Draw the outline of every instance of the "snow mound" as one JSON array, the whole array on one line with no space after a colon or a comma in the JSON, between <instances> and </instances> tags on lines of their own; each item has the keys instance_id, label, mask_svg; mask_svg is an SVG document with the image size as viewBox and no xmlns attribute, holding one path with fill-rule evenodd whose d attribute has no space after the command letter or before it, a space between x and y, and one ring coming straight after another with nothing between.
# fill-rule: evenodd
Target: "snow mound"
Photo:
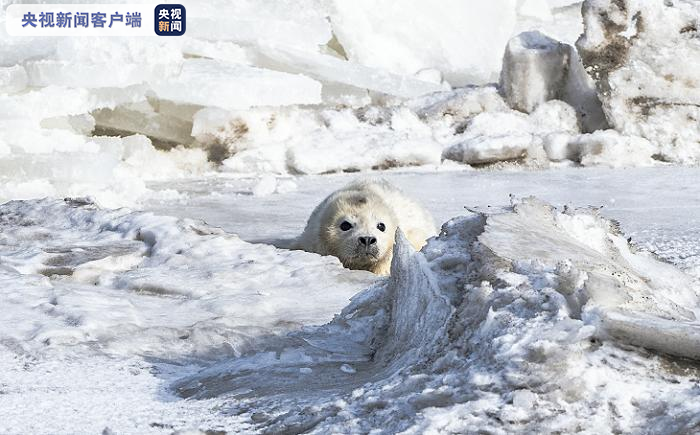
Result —
<instances>
[{"instance_id":1,"label":"snow mound","mask_svg":"<svg viewBox=\"0 0 700 435\"><path fill-rule=\"evenodd\" d=\"M62 434L114 432L123 433L172 433L173 428L244 428L247 423L235 418L213 418L211 403L194 404L176 400L164 390L163 382L192 372L210 358L237 357L255 347L259 337L271 337L305 325L328 322L358 289L369 285L377 278L366 272L344 270L336 259L302 252L282 251L267 245L252 245L201 222L159 216L148 213L100 209L88 199L13 201L0 205L0 309L4 314L0 320L0 366L3 376L0 399L3 415L0 431Z\"/></svg>"},{"instance_id":2,"label":"snow mound","mask_svg":"<svg viewBox=\"0 0 700 435\"><path fill-rule=\"evenodd\" d=\"M670 1L656 0L644 1L614 0L585 1L583 9L585 32L576 44L587 69L596 80L598 91L608 122L622 134L645 137L658 147L658 159L691 164L700 161L700 58L700 45L698 38L698 17L700 13L700 3L686 0Z\"/></svg>"},{"instance_id":3,"label":"snow mound","mask_svg":"<svg viewBox=\"0 0 700 435\"><path fill-rule=\"evenodd\" d=\"M209 150L210 156L215 155L222 160L224 168L238 172L264 171L281 173L314 174L428 164L439 165L442 146L433 139L431 130L409 109L400 107L393 110L382 110L378 108L361 113L348 109L338 110L320 110L291 108L287 110L265 109L242 111L225 111L214 109L204 109L194 115L193 136Z\"/></svg>"},{"instance_id":4,"label":"snow mound","mask_svg":"<svg viewBox=\"0 0 700 435\"><path fill-rule=\"evenodd\" d=\"M88 200L8 201L1 210L3 274L6 281L30 277L40 285L26 301L7 302L21 304L11 336L28 344L46 342L55 345L85 345L96 336L103 342L103 352L118 354L145 353L162 356L205 354L218 347L229 348L235 354L250 332L292 327L328 318L352 293L358 282L368 282L369 273L346 274L332 257L317 261L316 256L245 243L235 236L197 222L120 210L101 210ZM321 278L332 292L321 289L309 299L315 301L305 307L299 304L292 288L311 290L311 280ZM47 316L57 318L32 331L32 337L23 335L22 322L32 322ZM24 309L35 311L21 318ZM41 301L51 299L51 307ZM167 311L174 317L162 318ZM8 287L8 292L15 294L16 290ZM57 235L47 240L48 233Z\"/></svg>"},{"instance_id":5,"label":"snow mound","mask_svg":"<svg viewBox=\"0 0 700 435\"><path fill-rule=\"evenodd\" d=\"M419 254L414 252L401 233L397 232L391 277L360 293L332 322L262 343L264 350L217 364L174 385L182 397L226 397L234 414L251 415L257 430L269 432L367 432L379 422L389 432L574 432L584 427L595 433L634 432L653 427L684 432L697 425L697 367L675 357L700 359L699 284L670 265L633 250L613 222L601 218L595 210L557 210L532 198L515 203L511 209L489 215L477 214L450 220Z\"/></svg>"}]
</instances>

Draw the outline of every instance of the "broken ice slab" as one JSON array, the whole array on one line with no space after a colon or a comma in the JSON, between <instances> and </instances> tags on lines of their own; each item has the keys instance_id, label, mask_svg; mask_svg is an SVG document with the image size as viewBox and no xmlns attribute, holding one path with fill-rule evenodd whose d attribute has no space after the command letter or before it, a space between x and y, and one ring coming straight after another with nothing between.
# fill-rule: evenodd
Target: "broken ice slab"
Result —
<instances>
[{"instance_id":1,"label":"broken ice slab","mask_svg":"<svg viewBox=\"0 0 700 435\"><path fill-rule=\"evenodd\" d=\"M262 2L258 0L238 0L234 2L222 0L203 2L192 2L187 7L187 34L201 39L212 40L224 40L248 44L265 43L275 45L281 44L312 52L318 51L319 46L326 44L332 37L331 28L325 7L316 0L306 0ZM217 18L226 16L225 20Z\"/></svg>"},{"instance_id":2,"label":"broken ice slab","mask_svg":"<svg viewBox=\"0 0 700 435\"><path fill-rule=\"evenodd\" d=\"M92 112L98 132L124 134L140 133L155 141L155 145L160 148L169 148L173 145L178 144L186 145L191 144L194 140L191 135L192 125L192 117L191 113L188 120L178 116L168 109L176 105L162 105L162 111L160 101L155 103L159 110L155 110L151 101L137 103L120 106L113 109L107 108Z\"/></svg>"},{"instance_id":3,"label":"broken ice slab","mask_svg":"<svg viewBox=\"0 0 700 435\"><path fill-rule=\"evenodd\" d=\"M84 114L99 108L110 107L115 107L119 105L144 99L145 86L135 85L124 88L103 88L90 90L83 88L69 88L57 86L50 86L20 94L6 95L0 94L0 119L33 120L37 123L43 119L53 117Z\"/></svg>"},{"instance_id":4,"label":"broken ice slab","mask_svg":"<svg viewBox=\"0 0 700 435\"><path fill-rule=\"evenodd\" d=\"M87 112L90 108L88 91L83 89L70 89L58 87L49 87L21 94L11 95L0 95L0 119L33 119L40 120L47 117L78 114Z\"/></svg>"},{"instance_id":5,"label":"broken ice slab","mask_svg":"<svg viewBox=\"0 0 700 435\"><path fill-rule=\"evenodd\" d=\"M700 359L700 325L696 322L685 322L678 319L660 317L641 312L630 312L614 310L599 313L608 334L617 339L650 349L654 349L667 354L682 356L696 360Z\"/></svg>"},{"instance_id":6,"label":"broken ice slab","mask_svg":"<svg viewBox=\"0 0 700 435\"><path fill-rule=\"evenodd\" d=\"M335 36L344 49L349 60L366 66L392 72L399 75L412 75L425 68L438 69L450 84L457 86L488 83L497 79L503 48L512 34L517 18L515 0L493 0L482 2L457 0L400 2L396 1L380 2L372 0L334 0L329 2L329 14Z\"/></svg>"},{"instance_id":7,"label":"broken ice slab","mask_svg":"<svg viewBox=\"0 0 700 435\"><path fill-rule=\"evenodd\" d=\"M386 169L391 167L425 165L439 165L441 156L441 145L424 138L415 139L398 137L390 132L368 132L364 134L358 134L354 137L341 137L346 135L340 134L336 136L331 132L324 130L319 130L310 135L309 140L289 149L287 155L287 166L294 172L305 174L317 174L341 171L356 171L370 169ZM347 145L352 142L352 146Z\"/></svg>"},{"instance_id":8,"label":"broken ice slab","mask_svg":"<svg viewBox=\"0 0 700 435\"><path fill-rule=\"evenodd\" d=\"M333 56L307 52L289 47L257 46L255 50L258 55L257 64L272 69L290 72L303 73L325 82L340 83L404 98L410 98L445 90L445 86L438 83L421 80L412 76L392 73L385 70L374 68L343 60Z\"/></svg>"},{"instance_id":9,"label":"broken ice slab","mask_svg":"<svg viewBox=\"0 0 700 435\"><path fill-rule=\"evenodd\" d=\"M242 64L251 65L249 50L236 43L229 41L210 41L199 39L185 37L182 42L182 53L185 58L204 58L217 59L238 64Z\"/></svg>"},{"instance_id":10,"label":"broken ice slab","mask_svg":"<svg viewBox=\"0 0 700 435\"><path fill-rule=\"evenodd\" d=\"M679 356L694 358L700 357L700 325L697 321L698 296L693 278L671 265L657 260L651 255L635 252L613 222L603 219L593 210L582 210L558 212L552 207L534 198L527 198L514 205L514 212L489 216L485 230L479 237L479 241L491 253L511 263L521 273L528 273L533 265L560 273L566 269L568 278L558 280L558 291L565 296L574 316L580 316L587 323L595 325L599 336L609 335L622 341Z\"/></svg>"},{"instance_id":11,"label":"broken ice slab","mask_svg":"<svg viewBox=\"0 0 700 435\"><path fill-rule=\"evenodd\" d=\"M82 114L80 115L71 115L46 118L40 122L40 127L48 129L59 129L68 130L81 135L91 135L95 127L95 119L89 114Z\"/></svg>"},{"instance_id":12,"label":"broken ice slab","mask_svg":"<svg viewBox=\"0 0 700 435\"><path fill-rule=\"evenodd\" d=\"M27 70L29 85L35 87L42 87L50 85L85 88L124 87L154 80L177 73L178 64L158 64L120 63L116 68L113 62L95 63L86 63L78 61L39 60L27 62L25 66Z\"/></svg>"},{"instance_id":13,"label":"broken ice slab","mask_svg":"<svg viewBox=\"0 0 700 435\"><path fill-rule=\"evenodd\" d=\"M478 136L456 144L446 149L443 155L446 159L457 161L469 164L484 164L505 161L518 160L528 156L528 150L539 143L537 139L533 135L527 134L521 134L519 135L508 135L493 137Z\"/></svg>"},{"instance_id":14,"label":"broken ice slab","mask_svg":"<svg viewBox=\"0 0 700 435\"><path fill-rule=\"evenodd\" d=\"M210 59L189 59L184 62L180 74L150 84L160 99L165 99L181 103L195 104L205 106L215 106L227 109L245 109L257 106L279 106L301 104L316 104L321 102L321 83L303 75L282 73L244 65L232 64Z\"/></svg>"}]
</instances>

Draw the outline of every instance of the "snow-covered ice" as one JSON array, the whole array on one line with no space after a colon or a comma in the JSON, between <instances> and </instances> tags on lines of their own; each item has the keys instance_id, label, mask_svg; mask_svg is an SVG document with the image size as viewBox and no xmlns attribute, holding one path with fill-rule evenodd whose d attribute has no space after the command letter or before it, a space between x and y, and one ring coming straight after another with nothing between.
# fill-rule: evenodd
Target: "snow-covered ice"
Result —
<instances>
[{"instance_id":1,"label":"snow-covered ice","mask_svg":"<svg viewBox=\"0 0 700 435\"><path fill-rule=\"evenodd\" d=\"M697 310L697 281L649 256L632 252L613 224L591 211L555 211L533 198L515 204L512 211L478 214L449 221L421 253L415 253L398 231L391 277L360 294L329 324L290 335L286 342L272 341L263 351L218 364L176 384L180 394L189 397L229 396L237 399L233 409L256 409L258 428L274 432L295 431L318 433L371 431L378 421L388 432L495 431L571 432L584 426L594 432L627 431L669 423L667 415L656 412L656 406L673 403L673 425L681 430L697 424L697 386L693 371L685 374L664 367L664 359L626 346L631 342L678 355L696 357L700 342L693 310ZM299 365L313 370L313 381L299 373ZM609 296L599 285L605 280L617 292ZM619 389L624 384L636 386L633 393Z\"/></svg>"},{"instance_id":2,"label":"snow-covered ice","mask_svg":"<svg viewBox=\"0 0 700 435\"><path fill-rule=\"evenodd\" d=\"M390 432L477 428L488 430L570 430L588 419L595 430L633 432L642 425L693 427L696 368L683 360L652 354L637 345L693 357L693 313L700 267L700 246L693 236L698 227L697 169L663 168L614 170L593 168L540 172L431 172L385 173L388 178L424 203L440 221L463 214L444 226L445 234L417 255L400 242L396 271L388 281L342 268L336 259L244 241L272 243L299 234L312 206L333 188L345 184L353 175L298 177L295 190L252 196L257 180L218 177L151 184L152 190L177 189L188 198L153 201L157 214L101 209L85 199L20 201L0 205L3 289L3 347L2 404L5 431L28 427L34 433L100 432L106 427L117 433L164 433L191 428L248 432L290 430L362 432L380 423ZM562 214L530 199L510 213L508 194L536 194L572 208ZM601 213L617 218L636 246L630 251L616 227L591 210L574 211L575 206L605 205ZM630 287L611 298L597 291L602 279L620 280ZM647 249L679 264L688 274L657 262ZM649 287L662 289L656 305L649 304ZM668 418L654 411L660 406L674 406ZM203 218L225 230L183 216ZM641 297L624 302L626 292ZM471 244L476 236L487 250ZM484 216L464 210L484 210Z\"/></svg>"}]
</instances>

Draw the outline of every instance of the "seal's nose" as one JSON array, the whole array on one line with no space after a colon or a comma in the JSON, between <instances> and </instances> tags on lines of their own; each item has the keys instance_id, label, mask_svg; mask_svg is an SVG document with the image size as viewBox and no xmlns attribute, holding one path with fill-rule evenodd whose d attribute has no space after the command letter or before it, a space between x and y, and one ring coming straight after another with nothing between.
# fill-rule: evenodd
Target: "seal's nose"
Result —
<instances>
[{"instance_id":1,"label":"seal's nose","mask_svg":"<svg viewBox=\"0 0 700 435\"><path fill-rule=\"evenodd\" d=\"M358 239L361 245L368 246L375 244L376 244L377 240L375 237L367 236L363 236L358 238Z\"/></svg>"}]
</instances>

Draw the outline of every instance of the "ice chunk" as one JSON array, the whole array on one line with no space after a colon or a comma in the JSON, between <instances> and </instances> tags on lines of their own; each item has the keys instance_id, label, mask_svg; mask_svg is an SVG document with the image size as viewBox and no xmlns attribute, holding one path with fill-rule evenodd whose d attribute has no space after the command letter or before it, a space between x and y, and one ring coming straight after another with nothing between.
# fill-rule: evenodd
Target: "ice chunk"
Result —
<instances>
[{"instance_id":1,"label":"ice chunk","mask_svg":"<svg viewBox=\"0 0 700 435\"><path fill-rule=\"evenodd\" d=\"M658 152L658 148L644 138L633 136L625 136L614 130L601 130L593 133L573 136L563 135L554 135L546 138L544 147L548 157L553 161L572 160L586 166L591 165L603 165L613 167L638 166L651 166L655 164L654 155Z\"/></svg>"},{"instance_id":2,"label":"ice chunk","mask_svg":"<svg viewBox=\"0 0 700 435\"><path fill-rule=\"evenodd\" d=\"M317 174L341 171L355 171L373 169L383 169L401 166L432 165L439 165L442 147L438 144L415 139L394 139L391 134L374 134L363 137L337 137L320 131L318 135L312 136L307 144L300 144L289 150L288 157L288 166L295 172L306 174Z\"/></svg>"},{"instance_id":3,"label":"ice chunk","mask_svg":"<svg viewBox=\"0 0 700 435\"><path fill-rule=\"evenodd\" d=\"M280 106L298 104L313 104L321 102L321 83L304 76L282 73L243 65L229 64L215 60L201 59L189 59L184 62L181 73L175 77L152 83L152 88L160 98L178 102L208 106L216 106L227 109L244 109L257 106Z\"/></svg>"},{"instance_id":4,"label":"ice chunk","mask_svg":"<svg viewBox=\"0 0 700 435\"><path fill-rule=\"evenodd\" d=\"M188 110L184 106L180 109L187 112L188 116L179 116L173 113L159 101L151 100L131 104L121 105L115 108L98 109L92 112L98 130L103 133L116 133L143 134L156 141L161 148L168 148L174 144L190 145L193 141L191 134L192 126L192 115L198 108Z\"/></svg>"},{"instance_id":5,"label":"ice chunk","mask_svg":"<svg viewBox=\"0 0 700 435\"><path fill-rule=\"evenodd\" d=\"M533 149L540 144L532 135L526 134L520 135L513 135L489 137L479 136L465 140L457 145L451 147L443 153L445 158L470 164L479 164L492 163L500 161L506 161L519 160L528 156L529 150ZM530 155L534 152L530 151Z\"/></svg>"},{"instance_id":6,"label":"ice chunk","mask_svg":"<svg viewBox=\"0 0 700 435\"><path fill-rule=\"evenodd\" d=\"M43 119L40 123L41 128L56 128L69 130L82 135L91 135L95 127L95 119L89 114L83 114L81 115L75 115L61 116Z\"/></svg>"},{"instance_id":7,"label":"ice chunk","mask_svg":"<svg viewBox=\"0 0 700 435\"><path fill-rule=\"evenodd\" d=\"M504 47L514 28L516 20L516 0L500 0L485 2L469 2L450 0L437 3L417 1L378 3L368 0L353 2L338 0L332 3L330 18L334 33L351 61L403 75L412 75L426 68L438 69L452 86L495 81L499 71Z\"/></svg>"},{"instance_id":8,"label":"ice chunk","mask_svg":"<svg viewBox=\"0 0 700 435\"><path fill-rule=\"evenodd\" d=\"M287 48L263 46L257 48L259 58L256 63L262 66L284 71L307 74L312 77L325 82L333 82L401 97L410 98L446 89L439 80L436 81L433 76L430 80L425 80L418 76L402 74L396 74L379 68L375 68L358 63L344 60L328 55ZM425 71L421 77L425 77Z\"/></svg>"},{"instance_id":9,"label":"ice chunk","mask_svg":"<svg viewBox=\"0 0 700 435\"><path fill-rule=\"evenodd\" d=\"M557 41L537 31L523 32L510 40L505 52L500 80L501 89L510 106L518 110L530 113L539 105L546 101L558 99L566 102L576 108L585 131L593 131L606 126L604 116L592 82L586 73L575 50L572 46Z\"/></svg>"},{"instance_id":10,"label":"ice chunk","mask_svg":"<svg viewBox=\"0 0 700 435\"><path fill-rule=\"evenodd\" d=\"M528 113L533 111L539 104L552 99L559 99L565 85L569 52L569 47L550 38L536 31L522 33L510 40L506 48L500 80L500 84L507 101L513 108Z\"/></svg>"},{"instance_id":11,"label":"ice chunk","mask_svg":"<svg viewBox=\"0 0 700 435\"><path fill-rule=\"evenodd\" d=\"M700 3L686 0L662 1L599 0L583 2L585 32L576 43L587 69L596 80L598 92L608 121L617 130L626 135L641 136L660 146L660 159L678 162L692 163L700 161L700 59L700 46L697 42Z\"/></svg>"},{"instance_id":12,"label":"ice chunk","mask_svg":"<svg viewBox=\"0 0 700 435\"><path fill-rule=\"evenodd\" d=\"M470 164L480 164L527 158L538 160L544 157L542 149L544 136L559 133L568 134L577 133L579 129L575 111L565 103L558 101L551 101L541 105L529 116L516 111L491 113L487 112L479 114L470 119L464 132L454 137L450 146L445 149L442 157Z\"/></svg>"}]
</instances>

